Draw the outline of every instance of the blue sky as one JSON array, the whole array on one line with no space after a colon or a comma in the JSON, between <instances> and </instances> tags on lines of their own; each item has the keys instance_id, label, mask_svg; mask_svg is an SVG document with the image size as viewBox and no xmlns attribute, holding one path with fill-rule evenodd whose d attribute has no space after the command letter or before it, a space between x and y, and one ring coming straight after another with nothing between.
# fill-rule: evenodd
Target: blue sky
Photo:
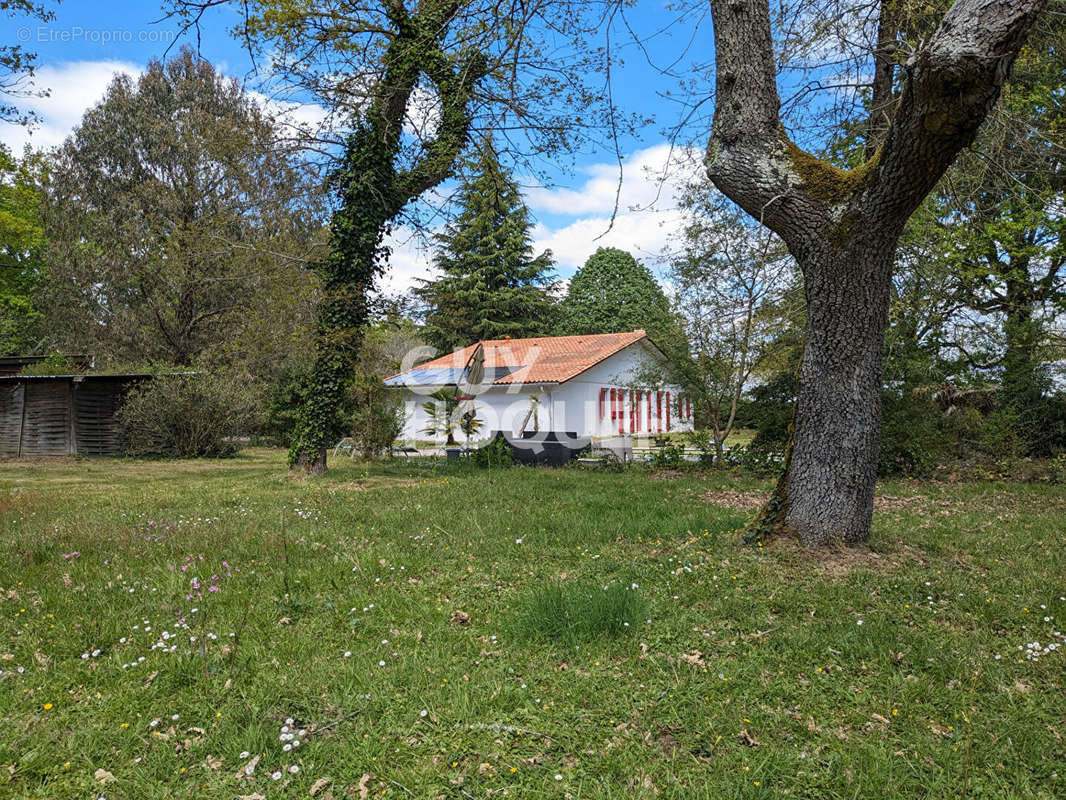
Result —
<instances>
[{"instance_id":1,"label":"blue sky","mask_svg":"<svg viewBox=\"0 0 1066 800\"><path fill-rule=\"evenodd\" d=\"M679 120L679 106L660 94L677 91L678 79L661 73L691 44L689 52L707 60L712 52L710 21L691 19L678 22L662 0L642 0L626 14L630 26L647 38L642 48L626 41L626 27L618 22L614 40L626 62L614 72L613 93L619 108L657 118L638 138L626 137L621 141L624 169L619 215L608 233L617 187L618 168L613 150L595 150L577 155L572 173L560 169L551 188L530 188L526 197L538 223L535 235L537 248L550 247L555 255L560 277L566 278L600 245L627 248L655 269L655 259L676 235L682 220L675 208L676 187L684 168L670 168L665 182L659 175L685 151L672 150L661 131ZM151 58L161 58L179 30L176 21L163 19L158 2L134 3L111 0L66 0L55 7L56 19L47 23L19 18L0 20L5 41L16 41L38 54L38 85L51 91L49 98L27 99L20 104L39 113L44 122L31 134L12 126L0 126L0 140L18 152L28 142L35 147L52 147L62 142L88 106L98 101L116 71L136 75ZM224 73L256 85L248 56L228 34L232 11L215 10L201 28L200 53ZM427 275L429 259L412 235L399 231L387 288L398 290ZM289 113L314 115L314 109L294 109Z\"/></svg>"}]
</instances>

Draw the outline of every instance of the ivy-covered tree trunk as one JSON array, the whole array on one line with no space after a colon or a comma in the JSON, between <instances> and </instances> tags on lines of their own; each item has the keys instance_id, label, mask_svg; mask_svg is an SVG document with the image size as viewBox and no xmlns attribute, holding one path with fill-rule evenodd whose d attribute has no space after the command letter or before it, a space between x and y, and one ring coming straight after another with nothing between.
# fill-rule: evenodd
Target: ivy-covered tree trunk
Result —
<instances>
[{"instance_id":1,"label":"ivy-covered tree trunk","mask_svg":"<svg viewBox=\"0 0 1066 800\"><path fill-rule=\"evenodd\" d=\"M365 116L348 140L343 161L332 177L342 201L331 222L329 255L315 268L323 281L323 299L316 318L314 367L305 392L300 418L290 452L290 463L314 473L326 472L326 451L344 432L344 421L337 418L350 388L369 315L369 294L388 254L382 243L391 223L407 203L449 177L468 138L471 120L469 108L473 89L487 71L487 59L480 52L445 53L443 44L460 0L424 0L412 14L400 3L390 3L388 15L394 31L382 57L383 71ZM397 166L403 150L403 127L416 85L423 75L435 87L442 106L434 138L422 142L420 154L406 167Z\"/></svg>"},{"instance_id":2,"label":"ivy-covered tree trunk","mask_svg":"<svg viewBox=\"0 0 1066 800\"><path fill-rule=\"evenodd\" d=\"M1040 381L1037 350L1043 337L1040 324L1034 314L1036 303L1035 293L1028 275L1028 260L1020 259L1020 263L1011 263L1011 269L1017 274L1008 278L1005 285L1005 302L1003 372L1002 384L1005 403L1023 413L1041 398L1043 388Z\"/></svg>"},{"instance_id":3,"label":"ivy-covered tree trunk","mask_svg":"<svg viewBox=\"0 0 1066 800\"><path fill-rule=\"evenodd\" d=\"M846 172L803 151L788 139L781 124L768 0L730 0L712 3L717 74L716 109L706 161L709 176L722 192L783 238L804 274L809 314L793 432L784 476L752 532L761 535L782 526L795 531L803 543L814 546L837 540L860 542L869 536L879 441L881 372L880 358L895 249L905 222L963 148L974 140L1044 2L1035 0L1004 3L991 0L955 0L936 30L903 65L900 92L889 105L874 97L874 108L894 110L886 126L875 120L876 146L864 165ZM882 92L893 82L881 80Z\"/></svg>"}]
</instances>

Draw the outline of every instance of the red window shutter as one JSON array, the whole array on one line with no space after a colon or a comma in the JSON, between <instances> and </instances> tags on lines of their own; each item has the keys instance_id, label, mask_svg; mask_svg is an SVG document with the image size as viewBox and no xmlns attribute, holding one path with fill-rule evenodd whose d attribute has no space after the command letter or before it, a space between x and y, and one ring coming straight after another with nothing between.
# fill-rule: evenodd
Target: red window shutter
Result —
<instances>
[{"instance_id":1,"label":"red window shutter","mask_svg":"<svg viewBox=\"0 0 1066 800\"><path fill-rule=\"evenodd\" d=\"M671 399L670 392L666 392L666 430L669 432L671 429Z\"/></svg>"},{"instance_id":2,"label":"red window shutter","mask_svg":"<svg viewBox=\"0 0 1066 800\"><path fill-rule=\"evenodd\" d=\"M610 394L611 418L613 421L616 417L616 393L614 387L609 390Z\"/></svg>"},{"instance_id":3,"label":"red window shutter","mask_svg":"<svg viewBox=\"0 0 1066 800\"><path fill-rule=\"evenodd\" d=\"M646 394L647 410L647 431L650 432L652 431L652 396L650 391L645 393Z\"/></svg>"},{"instance_id":4,"label":"red window shutter","mask_svg":"<svg viewBox=\"0 0 1066 800\"><path fill-rule=\"evenodd\" d=\"M601 387L599 395L599 417L602 421L605 415L605 405L607 388Z\"/></svg>"},{"instance_id":5,"label":"red window shutter","mask_svg":"<svg viewBox=\"0 0 1066 800\"><path fill-rule=\"evenodd\" d=\"M625 398L623 389L618 389L618 433L625 433L625 422L624 418L625 404Z\"/></svg>"},{"instance_id":6,"label":"red window shutter","mask_svg":"<svg viewBox=\"0 0 1066 800\"><path fill-rule=\"evenodd\" d=\"M662 392L658 391L656 394L656 410L657 432L661 433L663 429L662 420L663 422L662 413Z\"/></svg>"},{"instance_id":7,"label":"red window shutter","mask_svg":"<svg viewBox=\"0 0 1066 800\"><path fill-rule=\"evenodd\" d=\"M630 390L629 394L630 406L629 419L630 433L634 432L636 427L635 425L636 403L635 399L636 395L634 391Z\"/></svg>"}]
</instances>

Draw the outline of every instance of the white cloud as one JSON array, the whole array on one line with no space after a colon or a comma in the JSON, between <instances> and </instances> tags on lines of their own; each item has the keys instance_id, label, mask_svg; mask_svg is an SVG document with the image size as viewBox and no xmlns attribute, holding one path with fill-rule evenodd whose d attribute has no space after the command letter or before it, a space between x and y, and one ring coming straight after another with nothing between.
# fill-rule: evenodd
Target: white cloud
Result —
<instances>
[{"instance_id":1,"label":"white cloud","mask_svg":"<svg viewBox=\"0 0 1066 800\"><path fill-rule=\"evenodd\" d=\"M294 137L310 134L315 135L328 133L331 120L327 109L318 104L286 100L270 96L258 91L249 91L248 95L254 100L278 123L282 130L288 129Z\"/></svg>"},{"instance_id":2,"label":"white cloud","mask_svg":"<svg viewBox=\"0 0 1066 800\"><path fill-rule=\"evenodd\" d=\"M416 286L416 279L426 279L435 274L431 262L431 255L426 246L424 238L409 228L402 227L397 229L387 238L385 243L391 250L387 271L378 282L378 287L381 291L391 294L407 292Z\"/></svg>"},{"instance_id":3,"label":"white cloud","mask_svg":"<svg viewBox=\"0 0 1066 800\"><path fill-rule=\"evenodd\" d=\"M136 80L143 72L143 68L132 63L112 60L67 62L41 66L37 71L35 87L51 90L48 97L17 98L17 104L21 109L37 113L43 122L31 130L22 126L0 125L0 141L19 154L27 142L37 149L59 146L80 121L86 110L102 99L108 86L117 74L125 74ZM320 105L279 99L251 90L248 94L284 126L308 132L321 132L328 122L328 112Z\"/></svg>"},{"instance_id":4,"label":"white cloud","mask_svg":"<svg viewBox=\"0 0 1066 800\"><path fill-rule=\"evenodd\" d=\"M36 87L51 90L48 97L17 98L17 105L24 110L36 112L43 122L32 131L22 126L0 124L0 140L15 153L20 153L27 142L36 149L53 147L61 144L80 120L87 109L101 100L108 86L116 74L123 73L135 78L143 71L140 66L127 62L110 60L65 62L54 65L43 65L37 71L35 82Z\"/></svg>"},{"instance_id":5,"label":"white cloud","mask_svg":"<svg viewBox=\"0 0 1066 800\"><path fill-rule=\"evenodd\" d=\"M632 253L636 258L649 262L658 258L680 233L685 221L681 211L645 211L621 213L616 217L612 227L609 216L582 218L555 230L539 225L534 232L534 245L536 250L550 249L560 273L567 276L579 268L599 247L615 247Z\"/></svg>"},{"instance_id":6,"label":"white cloud","mask_svg":"<svg viewBox=\"0 0 1066 800\"><path fill-rule=\"evenodd\" d=\"M623 161L623 178L619 189L617 164L603 163L592 165L581 170L590 176L578 189L550 189L539 187L528 193L528 202L534 213L545 212L555 215L581 215L576 219L558 228L539 223L534 233L535 245L538 249L551 248L561 273L567 274L581 266L597 248L610 246L631 251L637 258L654 259L679 234L684 224L684 213L678 209L678 200L683 186L699 174L699 153L693 149L673 148L665 142L635 152ZM617 210L612 221L617 195Z\"/></svg>"},{"instance_id":7,"label":"white cloud","mask_svg":"<svg viewBox=\"0 0 1066 800\"><path fill-rule=\"evenodd\" d=\"M621 187L619 187L619 169L617 163L603 162L584 167L579 171L589 176L578 189L536 187L526 192L527 202L533 210L559 214L609 214L614 210L616 201L620 212L647 208L662 209L676 205L679 188L695 173L700 155L691 148L673 147L666 142L636 151L623 159Z\"/></svg>"}]
</instances>

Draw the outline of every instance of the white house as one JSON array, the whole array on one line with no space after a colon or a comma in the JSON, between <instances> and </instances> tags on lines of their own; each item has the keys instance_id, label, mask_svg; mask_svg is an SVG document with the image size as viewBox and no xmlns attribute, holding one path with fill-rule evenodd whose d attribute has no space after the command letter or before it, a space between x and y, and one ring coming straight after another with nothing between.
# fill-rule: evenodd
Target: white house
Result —
<instances>
[{"instance_id":1,"label":"white house","mask_svg":"<svg viewBox=\"0 0 1066 800\"><path fill-rule=\"evenodd\" d=\"M675 385L648 388L647 377L665 357L641 329L623 333L481 341L386 379L386 385L402 389L405 417L404 440L428 440L426 430L432 421L423 406L432 393L450 387L459 392L462 414L472 408L481 423L479 437L499 430L514 435L544 432L596 439L632 434L637 437L692 429L692 407Z\"/></svg>"}]
</instances>

